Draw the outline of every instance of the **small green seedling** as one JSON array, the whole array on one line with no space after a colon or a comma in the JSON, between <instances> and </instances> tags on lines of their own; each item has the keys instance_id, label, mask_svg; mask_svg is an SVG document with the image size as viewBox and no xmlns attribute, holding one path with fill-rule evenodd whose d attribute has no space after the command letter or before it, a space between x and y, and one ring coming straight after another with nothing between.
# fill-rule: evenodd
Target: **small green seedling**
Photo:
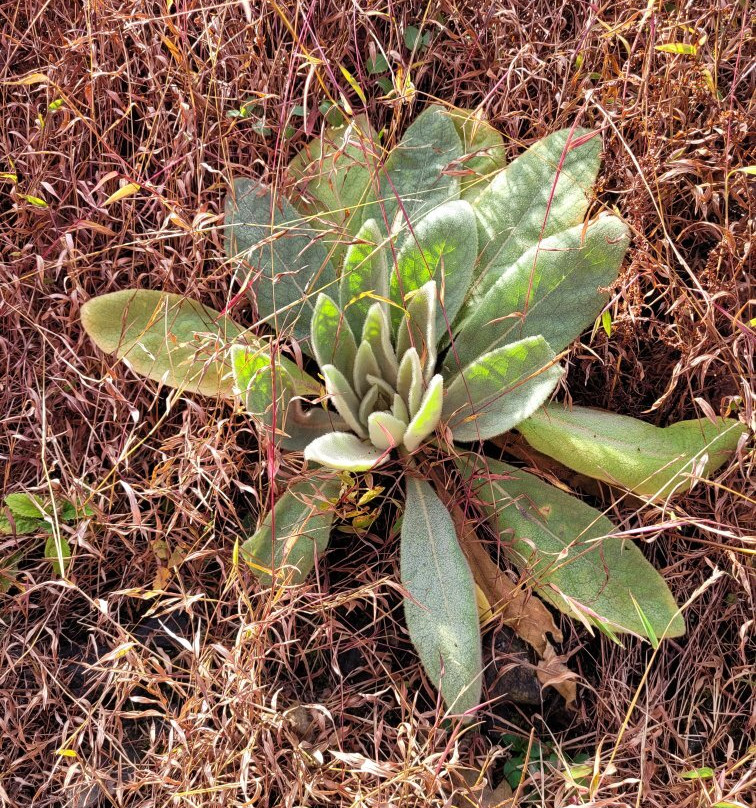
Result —
<instances>
[{"instance_id":1,"label":"small green seedling","mask_svg":"<svg viewBox=\"0 0 756 808\"><path fill-rule=\"evenodd\" d=\"M664 580L604 514L538 476L484 455L487 441L515 428L535 449L576 470L651 501L668 499L725 463L746 431L736 420L691 420L661 428L592 408L549 403L564 374L560 360L571 343L603 315L629 243L628 227L615 215L588 213L602 148L599 133L573 128L549 134L507 166L503 138L477 114L431 105L410 126L399 144L385 155L365 118L327 129L291 162L289 197L252 179L237 180L226 203L226 248L240 284L251 291L259 321L256 334L197 302L157 291L124 290L93 299L82 308L83 325L99 347L129 362L136 372L182 390L239 399L259 425L261 437L286 451L303 452L311 470L293 481L242 548L242 555L265 585L297 584L305 579L328 544L345 472L405 475L399 564L408 630L426 670L452 713L472 711L480 702L482 666L476 564L471 565L476 532L462 529L458 502L468 501L500 536L499 553L523 572L537 593L552 606L615 638L624 632L658 641L685 633L683 618ZM296 364L276 347L294 341L308 360ZM262 335L262 328L278 332L274 342Z\"/></svg>"}]
</instances>

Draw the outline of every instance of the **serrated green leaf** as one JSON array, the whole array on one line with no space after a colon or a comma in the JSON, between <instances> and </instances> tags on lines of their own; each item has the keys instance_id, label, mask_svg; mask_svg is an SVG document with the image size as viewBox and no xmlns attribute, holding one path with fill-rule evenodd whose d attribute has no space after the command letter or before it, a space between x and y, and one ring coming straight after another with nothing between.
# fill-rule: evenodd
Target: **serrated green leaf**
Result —
<instances>
[{"instance_id":1,"label":"serrated green leaf","mask_svg":"<svg viewBox=\"0 0 756 808\"><path fill-rule=\"evenodd\" d=\"M321 293L318 297L313 315L311 327L311 344L316 360L320 366L331 364L335 366L345 375L350 373L354 363L357 350L355 337L350 326L342 312L336 304L328 295Z\"/></svg>"},{"instance_id":2,"label":"serrated green leaf","mask_svg":"<svg viewBox=\"0 0 756 808\"><path fill-rule=\"evenodd\" d=\"M238 340L262 349L262 343L245 336L243 329L228 318L196 301L178 295L148 290L124 290L92 298L82 307L81 316L83 327L99 348L107 353L115 353L119 359L126 360L137 373L181 390L212 396L232 397L233 393L233 380L226 354L228 345Z\"/></svg>"},{"instance_id":3,"label":"serrated green leaf","mask_svg":"<svg viewBox=\"0 0 756 808\"><path fill-rule=\"evenodd\" d=\"M325 382L326 390L331 402L343 419L356 434L363 438L367 437L367 431L359 420L359 400L348 380L338 369L331 365L327 365L321 368Z\"/></svg>"},{"instance_id":4,"label":"serrated green leaf","mask_svg":"<svg viewBox=\"0 0 756 808\"><path fill-rule=\"evenodd\" d=\"M0 535L23 535L35 533L41 530L49 531L49 525L41 519L34 519L26 517L14 516L13 520L14 526L9 519L4 515L0 515Z\"/></svg>"},{"instance_id":5,"label":"serrated green leaf","mask_svg":"<svg viewBox=\"0 0 756 808\"><path fill-rule=\"evenodd\" d=\"M716 774L715 770L710 767L700 767L695 769L689 770L681 773L680 777L684 779L694 780L705 779L712 779Z\"/></svg>"},{"instance_id":6,"label":"serrated green leaf","mask_svg":"<svg viewBox=\"0 0 756 808\"><path fill-rule=\"evenodd\" d=\"M580 225L547 238L521 256L513 266L503 272L488 292L475 306L463 324L455 342L455 350L448 354L446 364L450 369L465 365L484 353L523 338L540 334L558 354L586 329L591 326L609 299L604 289L615 281L629 242L626 227L617 217L607 216L601 218L587 229Z\"/></svg>"},{"instance_id":7,"label":"serrated green leaf","mask_svg":"<svg viewBox=\"0 0 756 808\"><path fill-rule=\"evenodd\" d=\"M432 279L435 283L440 304L436 313L435 332L439 336L447 333L447 324L453 322L463 303L472 279L473 269L477 258L478 242L475 215L469 203L461 200L454 200L433 209L419 221L407 236L397 256L395 271L391 274L391 298L404 309L410 293L421 288ZM402 310L398 308L394 310L395 325L399 322Z\"/></svg>"},{"instance_id":8,"label":"serrated green leaf","mask_svg":"<svg viewBox=\"0 0 756 808\"><path fill-rule=\"evenodd\" d=\"M370 439L373 445L384 452L402 444L407 426L406 422L401 421L388 411L371 412L367 420Z\"/></svg>"},{"instance_id":9,"label":"serrated green leaf","mask_svg":"<svg viewBox=\"0 0 756 808\"><path fill-rule=\"evenodd\" d=\"M384 165L377 173L377 196L365 206L362 222L373 219L378 223L383 233L395 233L405 228L408 222L413 225L426 213L442 204L459 196L459 179L449 167L462 156L462 146L453 124L440 106L432 105L422 112L408 128L400 143L391 152Z\"/></svg>"},{"instance_id":10,"label":"serrated green leaf","mask_svg":"<svg viewBox=\"0 0 756 808\"><path fill-rule=\"evenodd\" d=\"M46 541L44 553L45 558L51 561L55 572L58 576L63 576L68 566L71 555L71 551L69 543L64 537L51 535Z\"/></svg>"},{"instance_id":11,"label":"serrated green leaf","mask_svg":"<svg viewBox=\"0 0 756 808\"><path fill-rule=\"evenodd\" d=\"M350 433L334 432L316 439L305 448L304 453L305 459L329 468L354 472L367 471L382 463L386 458L385 453Z\"/></svg>"},{"instance_id":12,"label":"serrated green leaf","mask_svg":"<svg viewBox=\"0 0 756 808\"><path fill-rule=\"evenodd\" d=\"M443 504L427 482L409 476L407 480L407 496L401 531L400 557L401 581L408 594L404 601L405 615L410 636L431 681L440 690L448 709L454 713L463 713L476 707L480 699L482 670L481 638L474 584L471 572L459 545L452 519Z\"/></svg>"},{"instance_id":13,"label":"serrated green leaf","mask_svg":"<svg viewBox=\"0 0 756 808\"><path fill-rule=\"evenodd\" d=\"M277 501L273 510L268 513L257 531L240 546L241 558L251 567L264 586L302 583L314 566L316 560L327 548L334 515L333 501L339 496L340 482L338 478L316 478L296 482L288 486L285 492Z\"/></svg>"},{"instance_id":14,"label":"serrated green leaf","mask_svg":"<svg viewBox=\"0 0 756 808\"><path fill-rule=\"evenodd\" d=\"M386 256L387 246L376 221L368 219L360 229L353 242L346 251L340 284L340 301L341 307L356 336L360 334L368 311L377 299L388 300L389 290L389 271Z\"/></svg>"},{"instance_id":15,"label":"serrated green leaf","mask_svg":"<svg viewBox=\"0 0 756 808\"><path fill-rule=\"evenodd\" d=\"M634 418L587 407L574 407L569 411L559 404L552 404L519 425L518 429L533 447L578 472L630 490L639 495L659 499L689 490L694 477L705 477L728 460L747 428L733 419L721 419L716 425L707 419L686 420L662 429Z\"/></svg>"},{"instance_id":16,"label":"serrated green leaf","mask_svg":"<svg viewBox=\"0 0 756 808\"><path fill-rule=\"evenodd\" d=\"M437 342L436 319L436 301L437 289L434 281L429 281L420 288L415 291L406 307L406 312L400 323L396 341L397 351L397 356L403 356L410 347L414 347L418 353L423 371L424 380L429 381L435 370L437 354L436 346Z\"/></svg>"},{"instance_id":17,"label":"serrated green leaf","mask_svg":"<svg viewBox=\"0 0 756 808\"><path fill-rule=\"evenodd\" d=\"M439 374L433 377L428 385L417 411L407 427L404 437L404 445L408 451L414 452L428 436L432 434L440 420L443 403L443 377Z\"/></svg>"},{"instance_id":18,"label":"serrated green leaf","mask_svg":"<svg viewBox=\"0 0 756 808\"><path fill-rule=\"evenodd\" d=\"M318 292L332 290L336 275L325 247L315 231L281 194L272 194L269 188L252 179L237 179L226 200L225 252L237 264L240 281L251 280L260 318L283 335L291 333L300 341L308 340L315 298Z\"/></svg>"},{"instance_id":19,"label":"serrated green leaf","mask_svg":"<svg viewBox=\"0 0 756 808\"><path fill-rule=\"evenodd\" d=\"M23 492L16 492L5 496L4 501L5 505L10 509L14 516L25 517L31 519L41 519L47 514L51 512L50 503L45 501L43 498Z\"/></svg>"},{"instance_id":20,"label":"serrated green leaf","mask_svg":"<svg viewBox=\"0 0 756 808\"><path fill-rule=\"evenodd\" d=\"M463 156L460 161L466 173L461 178L461 198L471 203L493 179L496 174L506 166L506 151L502 136L495 128L490 125L478 111L453 108L446 111L453 122L463 145Z\"/></svg>"},{"instance_id":21,"label":"serrated green leaf","mask_svg":"<svg viewBox=\"0 0 756 808\"><path fill-rule=\"evenodd\" d=\"M600 136L586 129L560 130L537 142L496 176L488 187L478 195L473 204L478 221L480 257L472 287L470 304L474 306L496 281L501 274L516 263L520 256L542 240L576 225L582 221L589 205L589 196L599 168L601 144Z\"/></svg>"},{"instance_id":22,"label":"serrated green leaf","mask_svg":"<svg viewBox=\"0 0 756 808\"><path fill-rule=\"evenodd\" d=\"M556 356L542 336L533 336L504 346L482 356L468 365L447 384L447 394L444 402L443 415L452 431L455 440L465 442L488 439L509 430L534 413L547 399L561 378L562 368L554 362Z\"/></svg>"},{"instance_id":23,"label":"serrated green leaf","mask_svg":"<svg viewBox=\"0 0 756 808\"><path fill-rule=\"evenodd\" d=\"M458 465L501 536L500 551L528 576L528 582L538 594L563 612L591 625L616 632L631 632L644 637L676 637L685 633L685 625L672 595L663 579L632 541L617 535L618 530L600 511L528 473L488 458L457 461ZM640 616L636 604L641 607L647 623Z\"/></svg>"}]
</instances>

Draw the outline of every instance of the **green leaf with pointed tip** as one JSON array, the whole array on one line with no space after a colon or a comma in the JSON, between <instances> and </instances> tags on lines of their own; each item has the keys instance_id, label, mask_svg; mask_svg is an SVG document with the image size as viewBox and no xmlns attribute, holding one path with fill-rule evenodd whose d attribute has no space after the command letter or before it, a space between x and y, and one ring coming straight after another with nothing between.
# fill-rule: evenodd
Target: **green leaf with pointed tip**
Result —
<instances>
[{"instance_id":1,"label":"green leaf with pointed tip","mask_svg":"<svg viewBox=\"0 0 756 808\"><path fill-rule=\"evenodd\" d=\"M368 420L369 416L376 408L381 391L381 388L374 383L369 389L361 401L359 411L359 420L364 425L368 425Z\"/></svg>"},{"instance_id":2,"label":"green leaf with pointed tip","mask_svg":"<svg viewBox=\"0 0 756 808\"><path fill-rule=\"evenodd\" d=\"M387 252L389 248L376 221L368 219L360 229L353 242L346 251L340 282L340 301L341 307L356 336L360 334L368 311L377 298L388 300L389 292L389 270L387 260Z\"/></svg>"},{"instance_id":3,"label":"green leaf with pointed tip","mask_svg":"<svg viewBox=\"0 0 756 808\"><path fill-rule=\"evenodd\" d=\"M368 376L382 378L381 369L369 343L363 341L360 343L355 360L353 370L353 383L355 391L359 397L364 396L371 385Z\"/></svg>"},{"instance_id":4,"label":"green leaf with pointed tip","mask_svg":"<svg viewBox=\"0 0 756 808\"><path fill-rule=\"evenodd\" d=\"M555 354L541 336L526 338L484 355L470 364L447 385L448 392L444 402L443 413L456 440L464 442L488 439L509 430L535 412L549 396L561 378L562 368L554 362Z\"/></svg>"},{"instance_id":5,"label":"green leaf with pointed tip","mask_svg":"<svg viewBox=\"0 0 756 808\"><path fill-rule=\"evenodd\" d=\"M454 124L463 146L463 156L460 161L466 173L461 178L461 198L472 202L490 182L499 171L506 167L506 151L502 136L497 130L488 123L479 111L453 108L446 112Z\"/></svg>"},{"instance_id":6,"label":"green leaf with pointed tip","mask_svg":"<svg viewBox=\"0 0 756 808\"><path fill-rule=\"evenodd\" d=\"M293 399L290 404L287 411L282 433L279 438L279 442L282 447L291 451L301 451L310 443L318 437L336 431L343 431L349 429L347 423L335 414L317 405L305 408L300 399Z\"/></svg>"},{"instance_id":7,"label":"green leaf with pointed tip","mask_svg":"<svg viewBox=\"0 0 756 808\"><path fill-rule=\"evenodd\" d=\"M22 492L18 492L5 495L4 502L14 515L31 519L42 519L44 515L52 513L51 503L38 496L29 494Z\"/></svg>"},{"instance_id":8,"label":"green leaf with pointed tip","mask_svg":"<svg viewBox=\"0 0 756 808\"><path fill-rule=\"evenodd\" d=\"M288 485L284 494L279 498L254 535L245 541L240 548L240 556L253 570L263 586L302 583L314 566L317 557L321 555L327 547L334 515L333 501L339 496L340 482L336 477L303 480Z\"/></svg>"},{"instance_id":9,"label":"green leaf with pointed tip","mask_svg":"<svg viewBox=\"0 0 756 808\"><path fill-rule=\"evenodd\" d=\"M377 192L372 203L366 206L362 221L373 219L378 222L383 233L397 232L418 221L422 215L444 203L459 196L459 181L452 166L462 155L462 145L454 126L442 107L433 104L422 112L408 128L400 143L391 151L384 166L377 171Z\"/></svg>"},{"instance_id":10,"label":"green leaf with pointed tip","mask_svg":"<svg viewBox=\"0 0 756 808\"><path fill-rule=\"evenodd\" d=\"M410 419L409 412L406 404L402 398L398 393L395 393L393 397L392 406L391 410L393 415L401 421L405 423L408 423Z\"/></svg>"},{"instance_id":11,"label":"green leaf with pointed tip","mask_svg":"<svg viewBox=\"0 0 756 808\"><path fill-rule=\"evenodd\" d=\"M617 217L607 216L599 219L586 230L582 224L545 239L522 255L512 267L504 271L464 322L455 342L456 351L447 355L447 364L453 367L463 366L483 354L528 336L542 335L556 353L560 352L593 323L608 301L609 295L601 290L615 281L629 242L627 227Z\"/></svg>"},{"instance_id":12,"label":"green leaf with pointed tip","mask_svg":"<svg viewBox=\"0 0 756 808\"><path fill-rule=\"evenodd\" d=\"M427 482L409 476L407 480L407 496L401 531L400 560L401 581L408 594L404 601L405 615L410 637L433 684L440 690L448 709L454 713L463 713L476 707L480 699L482 670L481 641L475 587L470 569L459 545L452 519L443 504Z\"/></svg>"},{"instance_id":13,"label":"green leaf with pointed tip","mask_svg":"<svg viewBox=\"0 0 756 808\"><path fill-rule=\"evenodd\" d=\"M424 395L416 413L407 427L404 438L404 444L408 451L414 452L435 429L441 417L443 402L443 377L439 374L432 378Z\"/></svg>"},{"instance_id":14,"label":"green leaf with pointed tip","mask_svg":"<svg viewBox=\"0 0 756 808\"><path fill-rule=\"evenodd\" d=\"M615 526L598 510L528 473L493 460L476 458L471 461L459 460L458 464L502 537L499 547L508 559L529 576L529 582L540 596L562 611L600 629L608 626L611 632L631 632L648 638L677 637L685 633L685 624L668 586L634 543L618 535ZM648 622L646 626L633 600L638 603Z\"/></svg>"},{"instance_id":15,"label":"green leaf with pointed tip","mask_svg":"<svg viewBox=\"0 0 756 808\"><path fill-rule=\"evenodd\" d=\"M349 324L345 319L343 314L336 304L328 295L321 293L317 299L311 326L311 344L316 360L321 367L327 364L331 364L337 367L346 376L352 369L357 351L357 347L354 335Z\"/></svg>"},{"instance_id":16,"label":"green leaf with pointed tip","mask_svg":"<svg viewBox=\"0 0 756 808\"><path fill-rule=\"evenodd\" d=\"M369 344L384 379L391 385L395 385L398 369L397 357L391 342L392 333L388 317L384 305L375 302L368 311L362 331L362 342Z\"/></svg>"},{"instance_id":17,"label":"green leaf with pointed tip","mask_svg":"<svg viewBox=\"0 0 756 808\"><path fill-rule=\"evenodd\" d=\"M705 477L725 463L731 456L746 428L736 420L720 418L716 425L707 419L687 420L660 428L634 418L587 407L577 407L567 410L560 404L552 404L519 425L518 429L534 448L581 473L630 490L639 495L659 499L688 490L695 478Z\"/></svg>"},{"instance_id":18,"label":"green leaf with pointed tip","mask_svg":"<svg viewBox=\"0 0 756 808\"><path fill-rule=\"evenodd\" d=\"M471 282L478 251L478 238L474 212L469 203L456 199L432 210L417 223L412 232L408 234L397 255L396 268L391 275L391 298L402 307L406 307L409 294L422 287L430 280L435 281L439 302L435 320L435 334L439 336L448 332L447 323L451 324L462 306ZM394 307L392 315L396 325L401 315L401 310Z\"/></svg>"},{"instance_id":19,"label":"green leaf with pointed tip","mask_svg":"<svg viewBox=\"0 0 756 808\"><path fill-rule=\"evenodd\" d=\"M434 374L437 354L436 345L436 296L437 292L435 283L431 280L415 291L408 303L405 314L400 323L396 341L398 356L403 356L410 347L414 347L419 354L425 380L429 381Z\"/></svg>"},{"instance_id":20,"label":"green leaf with pointed tip","mask_svg":"<svg viewBox=\"0 0 756 808\"><path fill-rule=\"evenodd\" d=\"M228 318L196 301L177 295L148 290L123 290L91 299L82 308L81 315L83 327L100 349L107 353L115 353L119 359L126 360L137 373L181 390L212 396L232 397L233 383L230 366L226 359L226 349L231 342L243 340L262 349L262 343L244 337L243 329Z\"/></svg>"},{"instance_id":21,"label":"green leaf with pointed tip","mask_svg":"<svg viewBox=\"0 0 756 808\"><path fill-rule=\"evenodd\" d=\"M326 390L334 407L344 420L355 433L361 437L367 437L367 432L359 420L359 399L346 378L338 369L331 365L327 365L321 368L325 382Z\"/></svg>"},{"instance_id":22,"label":"green leaf with pointed tip","mask_svg":"<svg viewBox=\"0 0 756 808\"><path fill-rule=\"evenodd\" d=\"M479 242L481 253L471 291L473 304L488 291L502 273L514 264L522 254L543 239L580 223L588 208L590 194L600 163L601 140L599 134L578 128L573 131L566 129L558 131L537 142L496 176L488 187L478 195L473 204L478 221Z\"/></svg>"},{"instance_id":23,"label":"green leaf with pointed tip","mask_svg":"<svg viewBox=\"0 0 756 808\"><path fill-rule=\"evenodd\" d=\"M406 404L410 418L414 417L422 399L423 391L423 378L422 367L417 350L413 347L405 352L400 363L397 379L397 386L396 390Z\"/></svg>"},{"instance_id":24,"label":"green leaf with pointed tip","mask_svg":"<svg viewBox=\"0 0 756 808\"><path fill-rule=\"evenodd\" d=\"M354 234L362 217L361 207L366 201L370 192L371 180L380 151L376 135L366 116L361 115L342 125L326 127L322 135L309 142L295 157L289 165L289 171L295 183L290 196L299 210L308 217L312 226L326 233L324 241L333 252L332 259L337 267L343 259L345 234Z\"/></svg>"},{"instance_id":25,"label":"green leaf with pointed tip","mask_svg":"<svg viewBox=\"0 0 756 808\"><path fill-rule=\"evenodd\" d=\"M47 540L45 546L44 555L46 559L51 561L54 570L57 575L63 576L70 562L71 554L72 556L70 545L66 538L62 536L51 535Z\"/></svg>"},{"instance_id":26,"label":"green leaf with pointed tip","mask_svg":"<svg viewBox=\"0 0 756 808\"><path fill-rule=\"evenodd\" d=\"M239 266L241 281L251 280L260 318L283 335L291 333L300 341L308 341L315 298L320 291L331 291L337 276L325 248L315 231L281 194L275 194L256 180L240 179L234 182L234 191L226 198L226 254Z\"/></svg>"},{"instance_id":27,"label":"green leaf with pointed tip","mask_svg":"<svg viewBox=\"0 0 756 808\"><path fill-rule=\"evenodd\" d=\"M305 448L304 456L307 461L314 462L329 468L357 472L370 470L386 460L385 453L351 433L334 432L316 439Z\"/></svg>"},{"instance_id":28,"label":"green leaf with pointed tip","mask_svg":"<svg viewBox=\"0 0 756 808\"><path fill-rule=\"evenodd\" d=\"M371 413L368 419L368 426L370 439L374 446L381 450L385 451L401 445L404 437L407 424L395 417L390 412L382 411Z\"/></svg>"},{"instance_id":29,"label":"green leaf with pointed tip","mask_svg":"<svg viewBox=\"0 0 756 808\"><path fill-rule=\"evenodd\" d=\"M293 382L288 373L277 362L275 367L271 367L271 357L265 354L254 353L242 346L236 345L231 348L231 360L236 388L242 399L246 412L260 419L267 428L272 430L274 423L280 428L285 422L286 414L293 392Z\"/></svg>"}]
</instances>

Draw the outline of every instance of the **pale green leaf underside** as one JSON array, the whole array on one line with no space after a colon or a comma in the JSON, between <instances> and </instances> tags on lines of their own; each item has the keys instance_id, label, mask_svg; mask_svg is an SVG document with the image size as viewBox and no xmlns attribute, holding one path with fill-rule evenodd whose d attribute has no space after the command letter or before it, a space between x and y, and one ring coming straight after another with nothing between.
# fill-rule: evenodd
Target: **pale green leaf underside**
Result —
<instances>
[{"instance_id":1,"label":"pale green leaf underside","mask_svg":"<svg viewBox=\"0 0 756 808\"><path fill-rule=\"evenodd\" d=\"M81 315L83 326L98 347L106 353L114 353L141 375L184 391L216 397L233 397L233 379L230 365L226 357L228 345L236 341L244 341L254 349L267 350L267 345L244 335L243 329L228 318L196 301L178 295L149 290L124 290L93 298L82 307Z\"/></svg>"},{"instance_id":2,"label":"pale green leaf underside","mask_svg":"<svg viewBox=\"0 0 756 808\"><path fill-rule=\"evenodd\" d=\"M299 340L306 341L309 337L310 326L315 299L320 291L332 292L336 276L326 249L319 239L318 234L281 194L272 195L269 189L254 179L238 179L226 200L226 254L240 266L240 280L253 279L251 287L254 293L260 318L283 335L293 334Z\"/></svg>"},{"instance_id":3,"label":"pale green leaf underside","mask_svg":"<svg viewBox=\"0 0 756 808\"><path fill-rule=\"evenodd\" d=\"M721 418L717 425L706 419L686 420L663 429L633 418L586 407L574 407L569 411L559 404L552 404L519 425L518 429L534 448L581 473L630 490L639 495L657 499L687 491L695 477L706 476L724 464L732 454L746 428L735 420Z\"/></svg>"},{"instance_id":4,"label":"pale green leaf underside","mask_svg":"<svg viewBox=\"0 0 756 808\"><path fill-rule=\"evenodd\" d=\"M425 391L419 407L417 411L407 427L404 438L404 444L407 450L411 452L415 451L435 429L440 419L443 405L443 377L439 374L433 377Z\"/></svg>"},{"instance_id":5,"label":"pale green leaf underside","mask_svg":"<svg viewBox=\"0 0 756 808\"><path fill-rule=\"evenodd\" d=\"M301 583L313 568L317 557L323 553L327 547L334 515L332 501L339 497L340 481L334 478L318 478L292 483L277 501L273 510L268 513L256 533L244 542L240 549L241 558L251 567L263 585Z\"/></svg>"},{"instance_id":6,"label":"pale green leaf underside","mask_svg":"<svg viewBox=\"0 0 756 808\"><path fill-rule=\"evenodd\" d=\"M612 633L629 632L648 637L649 633L638 613L632 598L639 604L657 638L679 636L685 633L684 621L665 581L631 540L616 536L617 529L600 511L530 474L494 460L477 458L471 462L459 461L460 468L472 484L475 495L482 503L501 535L500 547L505 556L527 575L527 580L541 596L563 612Z\"/></svg>"},{"instance_id":7,"label":"pale green leaf underside","mask_svg":"<svg viewBox=\"0 0 756 808\"><path fill-rule=\"evenodd\" d=\"M306 460L334 469L357 472L370 470L381 463L386 459L386 454L367 442L362 440L352 433L332 432L314 440L304 449L304 456Z\"/></svg>"},{"instance_id":8,"label":"pale green leaf underside","mask_svg":"<svg viewBox=\"0 0 756 808\"><path fill-rule=\"evenodd\" d=\"M534 412L546 401L561 377L563 369L554 362L555 355L541 336L526 338L484 355L469 365L448 384L443 407L443 415L452 431L455 440L465 442L488 439L511 429Z\"/></svg>"},{"instance_id":9,"label":"pale green leaf underside","mask_svg":"<svg viewBox=\"0 0 756 808\"><path fill-rule=\"evenodd\" d=\"M608 301L608 294L601 290L615 281L628 245L627 227L615 216L602 217L586 229L582 224L545 239L522 255L512 267L504 271L488 292L470 312L457 337L454 352L448 353L447 364L451 367L463 366L483 354L528 336L542 335L556 353L560 352L593 323Z\"/></svg>"},{"instance_id":10,"label":"pale green leaf underside","mask_svg":"<svg viewBox=\"0 0 756 808\"><path fill-rule=\"evenodd\" d=\"M459 545L452 520L447 510L427 482L411 477L407 481L407 497L401 532L400 556L401 580L408 594L404 602L405 615L410 636L431 681L439 688L450 713L463 713L477 706L480 699L482 663L480 631L473 577Z\"/></svg>"},{"instance_id":11,"label":"pale green leaf underside","mask_svg":"<svg viewBox=\"0 0 756 808\"><path fill-rule=\"evenodd\" d=\"M495 283L500 274L514 264L522 254L543 239L580 223L588 208L589 196L599 168L601 143L598 133L586 140L591 133L584 129L564 129L550 135L533 145L496 176L488 187L477 196L473 204L478 221L481 254L473 287L473 295L476 301Z\"/></svg>"},{"instance_id":12,"label":"pale green leaf underside","mask_svg":"<svg viewBox=\"0 0 756 808\"><path fill-rule=\"evenodd\" d=\"M478 242L475 215L471 206L466 201L454 200L434 209L421 219L406 237L397 257L396 268L391 277L391 298L402 307L406 307L409 294L422 287L431 280L435 281L440 304L437 308L435 319L435 333L442 336L447 330L447 323L452 324L462 305L471 282L478 249ZM393 308L394 318L398 323L400 308Z\"/></svg>"}]
</instances>

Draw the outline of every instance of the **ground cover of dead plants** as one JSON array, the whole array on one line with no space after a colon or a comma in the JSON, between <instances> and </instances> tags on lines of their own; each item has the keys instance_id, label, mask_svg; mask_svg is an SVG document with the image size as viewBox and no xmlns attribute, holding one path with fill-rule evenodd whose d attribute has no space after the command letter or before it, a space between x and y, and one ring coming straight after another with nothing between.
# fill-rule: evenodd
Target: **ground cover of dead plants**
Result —
<instances>
[{"instance_id":1,"label":"ground cover of dead plants","mask_svg":"<svg viewBox=\"0 0 756 808\"><path fill-rule=\"evenodd\" d=\"M743 455L665 513L602 490L590 492L622 525L644 528L645 550L686 608L687 636L658 650L629 639L622 649L564 620L562 652L581 677L577 710L568 713L548 691L531 707L495 698L483 712L482 731L453 739L437 717L436 706L404 633L396 574L396 537L385 523L335 539L316 576L292 594L272 597L232 560L234 543L246 536L269 484L252 424L227 405L187 397L174 400L96 351L79 328L79 308L92 295L136 285L188 294L220 309L228 303L229 273L220 248L220 203L231 177L255 175L273 183L306 133L291 108L305 106L313 129L325 94L364 106L338 66L346 66L365 93L367 110L389 145L429 100L483 109L506 137L512 157L546 133L574 122L602 128L606 151L597 199L627 219L634 237L612 307L611 331L586 335L570 354L569 388L574 399L658 423L725 410L737 397L752 420L755 178L734 169L756 164L753 15L745 2L634 3L472 2L314 2L248 3L7 0L0 8L1 157L0 479L3 491L52 491L91 505L95 515L62 527L74 551L66 583L43 558L44 536L2 537L0 559L24 551L14 582L0 598L0 804L8 806L472 805L482 798L483 776L496 785L516 735L531 745L533 768L514 797L534 805L707 806L722 800L749 805L754 798L754 539L752 459ZM387 100L364 64L376 42L394 55L399 92ZM576 790L561 773L581 753L588 754L589 775ZM403 33L410 24L430 33L430 45L410 58ZM500 673L512 668L507 642L499 642L492 667ZM228 115L252 100L259 106L250 117ZM142 188L113 202L112 195L126 182ZM714 771L700 780L681 776L703 766ZM495 625L484 640L489 649L502 631ZM250 320L242 302L234 316Z\"/></svg>"}]
</instances>

